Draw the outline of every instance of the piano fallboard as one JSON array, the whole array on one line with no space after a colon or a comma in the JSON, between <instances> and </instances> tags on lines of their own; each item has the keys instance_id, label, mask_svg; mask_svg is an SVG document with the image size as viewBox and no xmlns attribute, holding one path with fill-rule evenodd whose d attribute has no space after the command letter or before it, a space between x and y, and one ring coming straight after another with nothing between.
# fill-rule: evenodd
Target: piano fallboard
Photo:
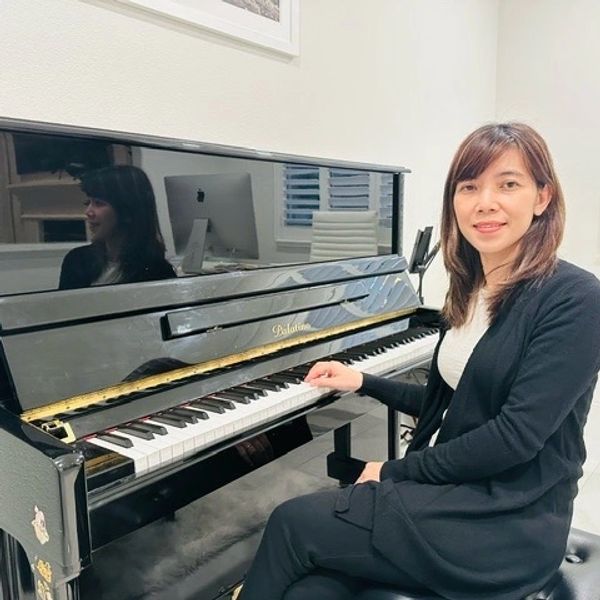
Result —
<instances>
[{"instance_id":1,"label":"piano fallboard","mask_svg":"<svg viewBox=\"0 0 600 600\"><path fill-rule=\"evenodd\" d=\"M165 290L157 294L153 304L142 311L130 299L139 297L140 289L148 285L147 293L153 297L162 282L121 286L111 291L121 303L108 302L110 310L91 316L87 300L98 302L97 290L76 290L69 293L78 298L80 308L69 316L57 304L51 318L36 317L47 299L56 304L57 293L26 296L17 315L14 297L0 298L0 341L14 393L15 408L28 422L74 408L84 408L113 397L231 365L330 337L347 334L395 319L416 309L419 301L408 279L405 258L386 256L301 266L292 268L228 274L203 286L204 277L194 278L197 296L192 298L190 289L184 296L171 281L169 299ZM162 373L162 365L170 363L170 374ZM214 297L219 286L223 293L218 301ZM244 304L249 305L249 314L243 315ZM161 377L152 377L161 368ZM185 279L180 283L190 288Z\"/></svg>"}]
</instances>

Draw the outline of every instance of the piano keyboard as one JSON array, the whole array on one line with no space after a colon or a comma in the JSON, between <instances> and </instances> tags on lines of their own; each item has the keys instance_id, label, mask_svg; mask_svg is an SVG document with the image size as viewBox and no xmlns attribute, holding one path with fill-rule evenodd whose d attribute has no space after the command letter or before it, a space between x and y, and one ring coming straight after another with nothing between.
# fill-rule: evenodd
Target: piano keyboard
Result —
<instances>
[{"instance_id":1,"label":"piano keyboard","mask_svg":"<svg viewBox=\"0 0 600 600\"><path fill-rule=\"evenodd\" d=\"M302 382L312 363L311 363L184 403L176 407L85 438L84 441L132 460L136 476L182 460L185 457L310 405L331 393ZM438 338L436 328L416 328L409 331L328 357L323 360L339 360L365 373L382 374L401 368L410 368L430 358Z\"/></svg>"}]
</instances>

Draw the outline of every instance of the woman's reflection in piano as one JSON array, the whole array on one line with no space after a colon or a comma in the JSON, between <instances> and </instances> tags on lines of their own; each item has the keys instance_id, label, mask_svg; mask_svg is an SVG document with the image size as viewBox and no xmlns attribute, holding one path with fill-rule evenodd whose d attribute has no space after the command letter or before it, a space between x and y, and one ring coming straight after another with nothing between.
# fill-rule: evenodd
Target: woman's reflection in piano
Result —
<instances>
[{"instance_id":1,"label":"woman's reflection in piano","mask_svg":"<svg viewBox=\"0 0 600 600\"><path fill-rule=\"evenodd\" d=\"M165 247L158 223L154 193L150 182L144 171L134 166L121 165L102 168L84 173L81 178L81 188L87 197L85 215L92 243L72 250L65 256L61 268L59 289L70 289L101 285L138 282L171 278L176 276L173 267L165 258Z\"/></svg>"}]
</instances>

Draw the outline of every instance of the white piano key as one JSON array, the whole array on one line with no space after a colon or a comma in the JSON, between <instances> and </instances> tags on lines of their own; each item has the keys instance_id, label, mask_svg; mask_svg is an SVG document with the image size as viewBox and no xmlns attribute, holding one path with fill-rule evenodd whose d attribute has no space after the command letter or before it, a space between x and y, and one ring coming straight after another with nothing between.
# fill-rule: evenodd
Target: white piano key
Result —
<instances>
[{"instance_id":1,"label":"white piano key","mask_svg":"<svg viewBox=\"0 0 600 600\"><path fill-rule=\"evenodd\" d=\"M172 458L175 461L183 457L185 450L184 448L185 442L188 437L185 433L180 433L184 430L158 421L153 421L152 418L146 418L145 421L151 424L158 425L164 427L167 431L166 438L171 441Z\"/></svg>"},{"instance_id":2,"label":"white piano key","mask_svg":"<svg viewBox=\"0 0 600 600\"><path fill-rule=\"evenodd\" d=\"M235 409L226 409L224 413L215 413L185 404L186 409L205 412L209 415L209 419L199 419L197 423L186 423L186 427L180 428L154 420L151 415L142 420L164 427L168 434L162 436L155 434L154 440L141 440L119 431L118 434L131 439L134 444L133 448L127 449L96 438L91 442L134 459L135 473L143 473L187 456L249 430L271 422L280 417L302 408L329 394L331 390L315 388L307 383L292 383L278 391L265 390L267 394L247 404L235 402ZM410 366L431 357L439 334L434 333L394 347L386 348L384 352L353 361L351 366L365 373L379 374L404 366Z\"/></svg>"},{"instance_id":3,"label":"white piano key","mask_svg":"<svg viewBox=\"0 0 600 600\"><path fill-rule=\"evenodd\" d=\"M172 460L172 453L169 448L168 453L165 451L166 443L161 450L160 444L152 444L153 440L145 440L117 429L117 435L131 440L133 444L133 448L146 456L148 463L148 468L151 470L169 462Z\"/></svg>"},{"instance_id":4,"label":"white piano key","mask_svg":"<svg viewBox=\"0 0 600 600\"><path fill-rule=\"evenodd\" d=\"M95 445L109 450L131 459L133 461L136 474L140 474L148 471L149 467L147 458L144 454L134 447L130 448L126 448L95 437L89 437L85 441Z\"/></svg>"}]
</instances>

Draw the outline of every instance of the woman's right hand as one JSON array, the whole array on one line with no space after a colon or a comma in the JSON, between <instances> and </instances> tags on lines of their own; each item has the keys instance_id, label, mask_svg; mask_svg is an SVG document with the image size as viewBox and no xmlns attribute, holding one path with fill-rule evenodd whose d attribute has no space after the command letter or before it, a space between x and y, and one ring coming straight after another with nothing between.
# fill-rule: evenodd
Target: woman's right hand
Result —
<instances>
[{"instance_id":1,"label":"woman's right hand","mask_svg":"<svg viewBox=\"0 0 600 600\"><path fill-rule=\"evenodd\" d=\"M324 387L334 389L341 391L356 391L362 386L363 380L363 374L337 361L324 361L322 362L317 362L309 371L304 381L316 387Z\"/></svg>"}]
</instances>

